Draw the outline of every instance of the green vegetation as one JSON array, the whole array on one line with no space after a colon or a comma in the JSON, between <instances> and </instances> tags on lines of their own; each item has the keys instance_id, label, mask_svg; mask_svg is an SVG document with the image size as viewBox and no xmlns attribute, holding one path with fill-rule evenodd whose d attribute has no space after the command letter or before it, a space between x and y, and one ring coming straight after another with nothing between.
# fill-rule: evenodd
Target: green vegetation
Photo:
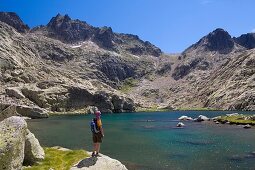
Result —
<instances>
[{"instance_id":1,"label":"green vegetation","mask_svg":"<svg viewBox=\"0 0 255 170\"><path fill-rule=\"evenodd\" d=\"M25 167L24 170L47 170L51 169L58 170L68 170L76 163L80 160L85 158L89 156L88 155L85 150L75 150L65 151L59 150L55 148L44 148L45 154L46 154L45 159L37 164L30 167Z\"/></svg>"},{"instance_id":2,"label":"green vegetation","mask_svg":"<svg viewBox=\"0 0 255 170\"><path fill-rule=\"evenodd\" d=\"M53 111L47 113L50 115L72 115L83 114L87 114L87 109L78 109L69 111L61 112L51 112Z\"/></svg>"},{"instance_id":3,"label":"green vegetation","mask_svg":"<svg viewBox=\"0 0 255 170\"><path fill-rule=\"evenodd\" d=\"M138 112L158 112L169 111L172 109L165 108L161 108L156 105L152 106L148 108L139 107L135 110Z\"/></svg>"},{"instance_id":4,"label":"green vegetation","mask_svg":"<svg viewBox=\"0 0 255 170\"><path fill-rule=\"evenodd\" d=\"M137 86L139 82L138 80L131 78L129 78L127 79L123 82L122 88L121 86L120 91L124 93L125 93L129 92L132 88Z\"/></svg>"},{"instance_id":5,"label":"green vegetation","mask_svg":"<svg viewBox=\"0 0 255 170\"><path fill-rule=\"evenodd\" d=\"M254 116L250 115L245 115L239 114L241 115L227 116L219 116L221 117L217 120L220 122L227 122L227 121L231 123L229 124L238 124L247 125L245 124L255 125L255 116L253 115Z\"/></svg>"},{"instance_id":6,"label":"green vegetation","mask_svg":"<svg viewBox=\"0 0 255 170\"><path fill-rule=\"evenodd\" d=\"M218 111L221 109L209 108L178 108L174 110L185 111Z\"/></svg>"}]
</instances>

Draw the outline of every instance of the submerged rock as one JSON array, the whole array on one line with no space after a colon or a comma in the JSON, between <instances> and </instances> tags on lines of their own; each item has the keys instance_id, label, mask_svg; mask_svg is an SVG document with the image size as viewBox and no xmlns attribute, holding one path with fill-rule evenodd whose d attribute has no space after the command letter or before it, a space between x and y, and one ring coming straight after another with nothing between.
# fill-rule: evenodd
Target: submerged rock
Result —
<instances>
[{"instance_id":1,"label":"submerged rock","mask_svg":"<svg viewBox=\"0 0 255 170\"><path fill-rule=\"evenodd\" d=\"M243 128L247 129L251 128L251 125L247 124L248 125L244 125Z\"/></svg>"},{"instance_id":2,"label":"submerged rock","mask_svg":"<svg viewBox=\"0 0 255 170\"><path fill-rule=\"evenodd\" d=\"M175 126L178 127L184 127L185 125L181 122L180 122Z\"/></svg>"}]
</instances>

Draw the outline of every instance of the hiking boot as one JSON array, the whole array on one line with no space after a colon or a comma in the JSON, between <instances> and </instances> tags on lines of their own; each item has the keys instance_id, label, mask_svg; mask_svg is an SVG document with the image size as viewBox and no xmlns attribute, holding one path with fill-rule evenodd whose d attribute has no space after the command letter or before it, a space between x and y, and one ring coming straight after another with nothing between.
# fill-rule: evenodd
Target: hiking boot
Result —
<instances>
[{"instance_id":1,"label":"hiking boot","mask_svg":"<svg viewBox=\"0 0 255 170\"><path fill-rule=\"evenodd\" d=\"M101 156L98 152L94 155L96 155L96 157L102 157L102 154Z\"/></svg>"},{"instance_id":2,"label":"hiking boot","mask_svg":"<svg viewBox=\"0 0 255 170\"><path fill-rule=\"evenodd\" d=\"M93 151L91 156L93 157L96 157L95 151L94 153Z\"/></svg>"}]
</instances>

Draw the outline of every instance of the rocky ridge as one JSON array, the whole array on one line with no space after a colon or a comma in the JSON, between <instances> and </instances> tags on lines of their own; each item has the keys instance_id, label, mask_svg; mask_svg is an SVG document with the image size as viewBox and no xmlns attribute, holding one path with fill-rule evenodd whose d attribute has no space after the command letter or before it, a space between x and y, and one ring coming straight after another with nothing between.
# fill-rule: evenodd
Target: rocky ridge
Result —
<instances>
[{"instance_id":1,"label":"rocky ridge","mask_svg":"<svg viewBox=\"0 0 255 170\"><path fill-rule=\"evenodd\" d=\"M73 20L67 15L63 16L59 14L52 18L49 23L45 26L40 26L32 29L31 32L37 34L43 35L52 38L57 39L65 43L72 44L80 44L86 41L91 41L97 44L98 46L107 50L119 52L124 51L136 55L147 55L158 56L162 53L161 50L147 41L143 41L137 36L129 34L124 34L114 33L110 27L104 27L100 28L94 27L90 25L83 21L77 20Z\"/></svg>"},{"instance_id":2,"label":"rocky ridge","mask_svg":"<svg viewBox=\"0 0 255 170\"><path fill-rule=\"evenodd\" d=\"M30 107L38 107L52 111L72 111L89 108L91 106L96 106L104 112L131 112L135 110L135 106L143 108L165 108L169 109L188 108L198 108L229 109L254 110L254 87L253 82L254 70L253 66L254 62L254 34L249 33L233 39L224 29L217 29L202 38L198 42L186 49L183 53L170 55L162 53L160 49L148 42L140 40L138 36L127 34L114 33L110 27L96 28L83 21L73 20L67 15L57 14L47 25L34 28L24 33L17 32L17 26L12 26L0 21L0 37L1 41L0 62L1 73L0 78L0 98L2 102L17 105L26 105ZM129 90L122 91L122 87L127 85ZM223 86L227 88L219 90Z\"/></svg>"},{"instance_id":3,"label":"rocky ridge","mask_svg":"<svg viewBox=\"0 0 255 170\"><path fill-rule=\"evenodd\" d=\"M24 24L23 22L17 14L13 12L0 12L0 21L3 22L4 22L13 27L19 32L21 33L25 33L29 31L30 27L29 29L28 25Z\"/></svg>"}]
</instances>

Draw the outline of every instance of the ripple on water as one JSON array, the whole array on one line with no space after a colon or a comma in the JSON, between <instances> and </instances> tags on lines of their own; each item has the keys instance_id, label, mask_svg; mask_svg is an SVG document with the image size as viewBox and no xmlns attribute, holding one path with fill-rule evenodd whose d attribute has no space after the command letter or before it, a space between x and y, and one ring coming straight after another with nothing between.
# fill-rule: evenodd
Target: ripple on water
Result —
<instances>
[{"instance_id":1,"label":"ripple on water","mask_svg":"<svg viewBox=\"0 0 255 170\"><path fill-rule=\"evenodd\" d=\"M215 143L213 141L203 140L183 140L181 141L174 141L177 143L183 144L188 145L186 144L190 145L201 146L208 145L212 145Z\"/></svg>"}]
</instances>

